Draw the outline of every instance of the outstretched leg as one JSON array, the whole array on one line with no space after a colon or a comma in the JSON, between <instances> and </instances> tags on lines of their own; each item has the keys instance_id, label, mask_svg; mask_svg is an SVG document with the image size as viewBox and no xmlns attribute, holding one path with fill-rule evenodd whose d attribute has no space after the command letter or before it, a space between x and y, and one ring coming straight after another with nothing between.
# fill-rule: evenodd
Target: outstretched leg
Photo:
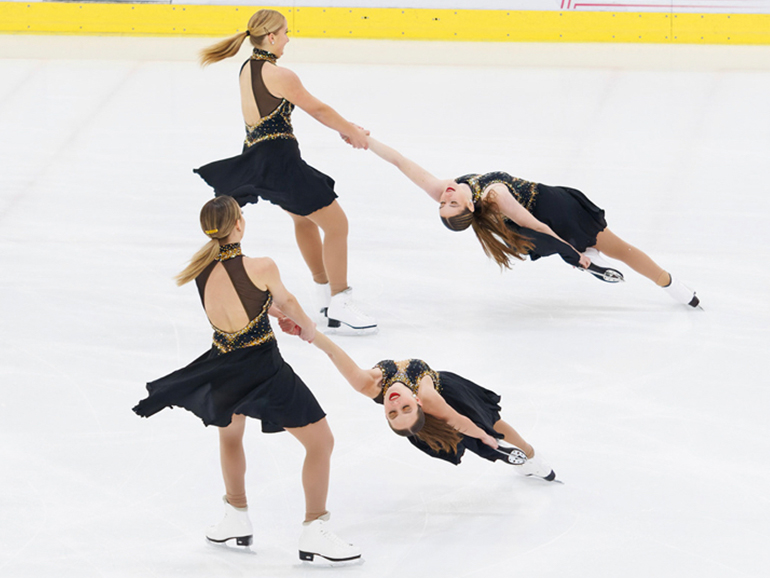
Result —
<instances>
[{"instance_id":1,"label":"outstretched leg","mask_svg":"<svg viewBox=\"0 0 770 578\"><path fill-rule=\"evenodd\" d=\"M501 419L493 425L493 429L499 433L503 434L503 440L517 447L523 451L528 459L531 459L534 455L534 450L531 445L526 442L511 425Z\"/></svg>"},{"instance_id":2,"label":"outstretched leg","mask_svg":"<svg viewBox=\"0 0 770 578\"><path fill-rule=\"evenodd\" d=\"M671 281L670 275L656 263L645 253L621 239L606 227L597 237L595 248L609 257L621 261L639 273L662 287L669 285Z\"/></svg>"},{"instance_id":3,"label":"outstretched leg","mask_svg":"<svg viewBox=\"0 0 770 578\"><path fill-rule=\"evenodd\" d=\"M545 462L539 454L536 456L533 447L524 440L512 426L503 420L500 420L493 425L494 430L502 434L505 441L517 447L523 451L527 457L527 461L523 464L514 466L521 475L536 477L550 482L556 480L556 475L552 468Z\"/></svg>"},{"instance_id":4,"label":"outstretched leg","mask_svg":"<svg viewBox=\"0 0 770 578\"><path fill-rule=\"evenodd\" d=\"M330 470L330 460L334 442L333 435L325 418L317 422L300 428L287 428L287 431L299 440L305 448L306 455L302 471L302 482L305 495L306 509L305 522L316 520L326 513L326 501L328 493Z\"/></svg>"}]
</instances>

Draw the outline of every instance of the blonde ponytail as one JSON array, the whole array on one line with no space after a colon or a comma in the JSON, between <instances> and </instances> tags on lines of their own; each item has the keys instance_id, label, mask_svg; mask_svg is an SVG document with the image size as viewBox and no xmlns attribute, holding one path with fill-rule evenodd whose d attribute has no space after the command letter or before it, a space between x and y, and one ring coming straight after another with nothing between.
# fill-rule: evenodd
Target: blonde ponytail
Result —
<instances>
[{"instance_id":1,"label":"blonde ponytail","mask_svg":"<svg viewBox=\"0 0 770 578\"><path fill-rule=\"evenodd\" d=\"M267 35L278 33L287 22L283 14L275 10L263 9L256 12L249 20L246 31L238 33L202 50L199 55L201 66L206 66L237 54L246 38L250 39L252 46L259 47Z\"/></svg>"},{"instance_id":2,"label":"blonde ponytail","mask_svg":"<svg viewBox=\"0 0 770 578\"><path fill-rule=\"evenodd\" d=\"M199 54L200 65L204 67L208 65L236 55L239 51L245 39L249 36L248 31L239 33L220 41L215 44L201 50Z\"/></svg>"},{"instance_id":3,"label":"blonde ponytail","mask_svg":"<svg viewBox=\"0 0 770 578\"><path fill-rule=\"evenodd\" d=\"M192 258L188 266L174 278L178 286L186 284L194 279L215 259L219 252L219 242L213 238L201 248Z\"/></svg>"},{"instance_id":4,"label":"blonde ponytail","mask_svg":"<svg viewBox=\"0 0 770 578\"><path fill-rule=\"evenodd\" d=\"M203 232L212 239L194 255L186 268L175 277L177 285L181 286L195 279L218 255L221 242L231 234L237 222L242 217L239 205L231 196L220 196L210 200L202 207L200 215L200 224Z\"/></svg>"}]
</instances>

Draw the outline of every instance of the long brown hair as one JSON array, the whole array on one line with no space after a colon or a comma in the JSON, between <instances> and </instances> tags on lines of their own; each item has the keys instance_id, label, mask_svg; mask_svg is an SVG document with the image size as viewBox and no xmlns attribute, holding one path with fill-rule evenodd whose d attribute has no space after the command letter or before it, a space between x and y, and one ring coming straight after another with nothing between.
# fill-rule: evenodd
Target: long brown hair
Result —
<instances>
[{"instance_id":1,"label":"long brown hair","mask_svg":"<svg viewBox=\"0 0 770 578\"><path fill-rule=\"evenodd\" d=\"M424 442L433 450L437 452L442 451L450 453L456 453L458 445L462 439L462 435L446 422L429 414L424 413L421 407L418 406L417 413L417 419L413 425L407 429L398 429L392 428L395 433L402 436L414 436Z\"/></svg>"},{"instance_id":2,"label":"long brown hair","mask_svg":"<svg viewBox=\"0 0 770 578\"><path fill-rule=\"evenodd\" d=\"M210 237L210 241L195 253L187 267L175 277L176 283L180 286L194 280L215 258L219 253L220 240L226 239L234 229L236 223L241 217L241 211L237 202L231 196L220 196L210 200L202 208L200 214L200 225L205 234Z\"/></svg>"},{"instance_id":3,"label":"long brown hair","mask_svg":"<svg viewBox=\"0 0 770 578\"><path fill-rule=\"evenodd\" d=\"M240 32L202 50L199 55L199 59L202 66L206 66L237 54L246 38L249 37L251 44L255 47L259 47L266 36L277 33L287 22L285 16L276 10L262 9L252 15L248 23L246 31Z\"/></svg>"},{"instance_id":4,"label":"long brown hair","mask_svg":"<svg viewBox=\"0 0 770 578\"><path fill-rule=\"evenodd\" d=\"M501 268L512 268L511 257L523 261L525 256L534 246L533 242L528 238L512 230L507 226L505 216L501 213L495 200L488 195L474 205L474 211L467 209L456 215L447 218L441 217L442 223L451 230L456 231L464 230L471 226L486 255L494 259Z\"/></svg>"}]
</instances>

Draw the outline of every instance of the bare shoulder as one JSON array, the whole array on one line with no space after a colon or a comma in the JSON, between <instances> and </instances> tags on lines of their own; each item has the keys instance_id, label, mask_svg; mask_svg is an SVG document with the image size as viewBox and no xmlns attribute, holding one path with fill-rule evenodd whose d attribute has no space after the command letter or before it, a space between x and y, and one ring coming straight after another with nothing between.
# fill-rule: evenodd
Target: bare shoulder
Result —
<instances>
[{"instance_id":1,"label":"bare shoulder","mask_svg":"<svg viewBox=\"0 0 770 578\"><path fill-rule=\"evenodd\" d=\"M284 67L275 65L269 62L264 65L262 70L263 78L269 82L271 81L282 85L291 86L300 83L299 78L296 73Z\"/></svg>"},{"instance_id":2,"label":"bare shoulder","mask_svg":"<svg viewBox=\"0 0 770 578\"><path fill-rule=\"evenodd\" d=\"M267 286L271 285L272 280L278 275L278 268L274 261L268 257L245 257L243 260L245 270L252 281L258 288L263 289Z\"/></svg>"},{"instance_id":3,"label":"bare shoulder","mask_svg":"<svg viewBox=\"0 0 770 578\"><path fill-rule=\"evenodd\" d=\"M250 271L258 272L259 271L266 271L277 270L277 266L271 258L267 257L244 257L244 266Z\"/></svg>"},{"instance_id":4,"label":"bare shoulder","mask_svg":"<svg viewBox=\"0 0 770 578\"><path fill-rule=\"evenodd\" d=\"M419 395L424 401L429 400L444 400L435 388L435 384L430 376L426 374L419 380L418 389Z\"/></svg>"},{"instance_id":5,"label":"bare shoulder","mask_svg":"<svg viewBox=\"0 0 770 578\"><path fill-rule=\"evenodd\" d=\"M372 399L374 399L380 394L382 387L382 371L378 368L373 368L368 370L364 370L364 375L366 376L365 385L363 385L359 391L363 394Z\"/></svg>"},{"instance_id":6,"label":"bare shoulder","mask_svg":"<svg viewBox=\"0 0 770 578\"><path fill-rule=\"evenodd\" d=\"M488 185L484 190L482 194L494 191L497 194L502 194L509 193L507 186L499 182L495 182Z\"/></svg>"}]
</instances>

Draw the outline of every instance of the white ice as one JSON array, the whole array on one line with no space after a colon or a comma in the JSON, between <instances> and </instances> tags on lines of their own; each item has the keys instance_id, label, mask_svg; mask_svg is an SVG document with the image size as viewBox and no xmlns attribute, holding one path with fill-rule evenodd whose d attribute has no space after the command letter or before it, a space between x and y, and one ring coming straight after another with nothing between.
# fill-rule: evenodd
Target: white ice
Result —
<instances>
[{"instance_id":1,"label":"white ice","mask_svg":"<svg viewBox=\"0 0 770 578\"><path fill-rule=\"evenodd\" d=\"M745 47L398 43L293 40L282 63L298 72L308 90L442 178L500 169L530 180L579 188L606 211L610 227L698 291L704 310L690 310L621 264L627 283L606 285L552 257L501 273L484 255L470 232L452 235L439 224L434 203L393 168L369 153L350 149L333 133L297 110L294 123L306 161L334 177L350 223L350 281L362 306L381 320L378 336L336 339L365 368L384 358L422 357L435 368L452 370L502 394L503 415L552 463L564 486L518 477L512 468L468 455L459 468L428 458L388 432L379 407L350 389L319 350L280 334L282 354L317 394L336 436L330 503L335 531L364 548L364 563L330 571L345 577L670 577L770 576L770 397L767 367L770 344L770 245L766 236L770 211L770 49ZM243 133L235 83L240 57L201 70L194 53L211 40L0 36L0 303L0 577L196 577L332 575L298 560L296 543L303 514L300 445L288 435L262 435L256 422L247 427L248 489L256 543L249 553L206 544L202 531L221 517L217 433L183 410L166 410L146 421L130 412L148 382L182 366L208 348L211 334L192 285L177 289L171 278L204 241L196 216L212 192L190 169L239 152ZM306 304L312 288L287 216L266 202L247 207L246 254L274 257L289 288Z\"/></svg>"}]
</instances>

